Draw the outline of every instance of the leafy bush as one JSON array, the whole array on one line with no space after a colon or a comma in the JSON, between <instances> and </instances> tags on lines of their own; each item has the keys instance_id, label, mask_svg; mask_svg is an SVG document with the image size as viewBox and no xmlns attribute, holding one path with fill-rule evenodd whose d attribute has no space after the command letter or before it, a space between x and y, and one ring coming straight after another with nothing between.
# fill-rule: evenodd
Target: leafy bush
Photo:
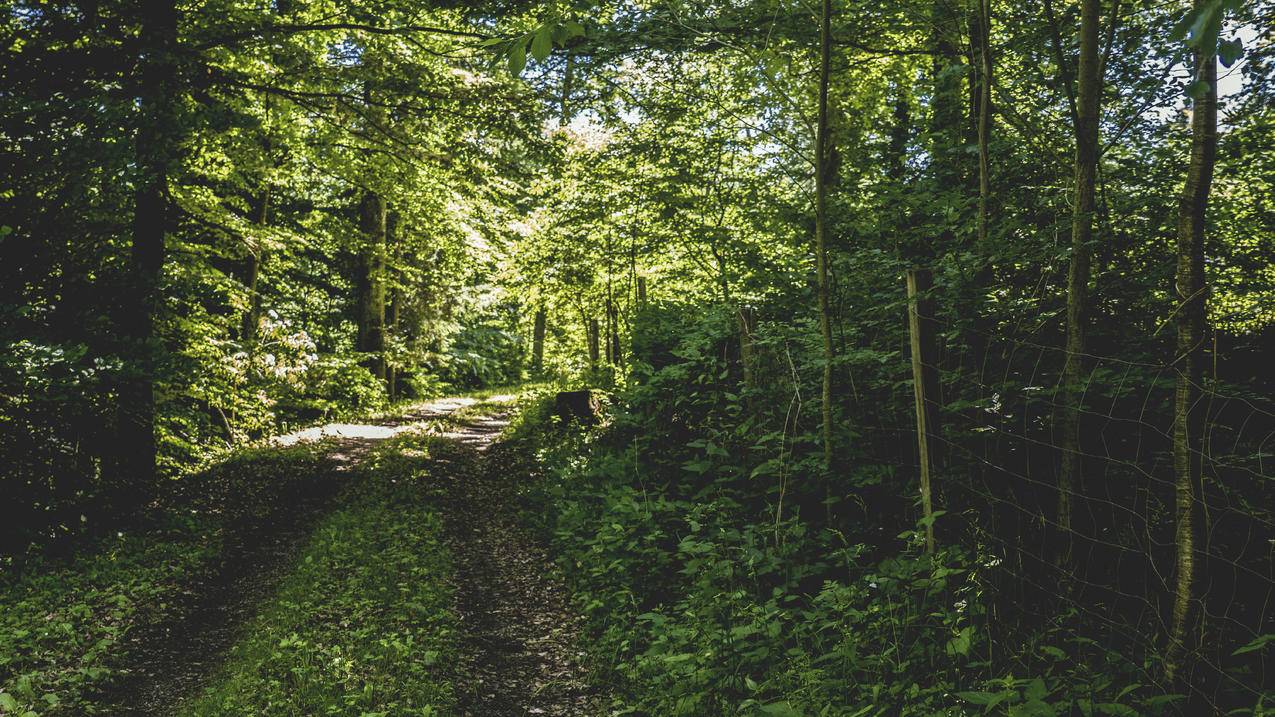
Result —
<instances>
[{"instance_id":1,"label":"leafy bush","mask_svg":"<svg viewBox=\"0 0 1275 717\"><path fill-rule=\"evenodd\" d=\"M600 679L617 686L617 713L663 715L965 715L1162 714L1176 698L1137 684L1137 666L1093 640L1080 643L1063 616L1029 634L1009 636L992 619L1001 560L989 552L949 546L927 555L924 526L905 517L913 499L911 486L895 477L893 465L873 463L866 447L839 471L836 486L849 495L828 500L842 518L830 522L825 515L816 425L788 417L791 405L770 400L789 391L817 395L818 374L797 374L775 384L742 389L732 360L730 316L699 310L694 321L666 306L646 319L680 327L673 342L649 343L609 425L589 432L564 431L551 421L550 394L533 397L514 426L513 438L544 475L527 514L543 529L589 623L591 650ZM795 365L808 365L819 348L785 326L763 326L758 333L763 362L796 352ZM867 349L848 354L867 377L887 363ZM866 510L852 499L866 497L875 507Z\"/></svg>"}]
</instances>

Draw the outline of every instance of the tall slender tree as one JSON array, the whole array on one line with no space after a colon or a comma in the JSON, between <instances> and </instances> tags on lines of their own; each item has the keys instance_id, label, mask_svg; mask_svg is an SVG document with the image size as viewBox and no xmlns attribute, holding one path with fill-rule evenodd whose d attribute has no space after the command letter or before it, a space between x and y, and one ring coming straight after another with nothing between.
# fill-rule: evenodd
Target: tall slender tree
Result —
<instances>
[{"instance_id":1,"label":"tall slender tree","mask_svg":"<svg viewBox=\"0 0 1275 717\"><path fill-rule=\"evenodd\" d=\"M828 260L828 239L829 227L828 204L828 188L832 164L828 98L830 81L832 36L831 28L832 0L822 0L820 18L819 78L815 148L815 236L816 244L818 297L823 354L822 389L821 401L823 457L826 481L830 480L833 463L832 423L834 342L833 341Z\"/></svg>"},{"instance_id":2,"label":"tall slender tree","mask_svg":"<svg viewBox=\"0 0 1275 717\"><path fill-rule=\"evenodd\" d=\"M1203 449L1201 442L1205 413L1200 403L1207 326L1206 301L1208 290L1204 269L1205 223L1217 151L1217 63L1209 45L1199 48L1194 59L1197 95L1191 107L1192 144L1185 182L1178 202L1177 261L1175 285L1177 338L1174 365L1177 372L1174 408L1173 452L1176 526L1176 570L1168 649L1164 667L1167 681L1173 682L1182 676L1194 612L1197 566L1195 561L1197 521L1202 494L1201 481Z\"/></svg>"},{"instance_id":3,"label":"tall slender tree","mask_svg":"<svg viewBox=\"0 0 1275 717\"><path fill-rule=\"evenodd\" d=\"M359 252L357 350L368 354L367 366L383 382L386 377L386 366L384 358L385 340L384 332L385 312L386 204L381 195L372 190L365 190L359 205L360 227L363 245Z\"/></svg>"},{"instance_id":4,"label":"tall slender tree","mask_svg":"<svg viewBox=\"0 0 1275 717\"><path fill-rule=\"evenodd\" d=\"M155 475L157 450L155 416L156 345L155 326L162 300L161 284L169 220L169 179L181 149L178 86L178 12L174 0L146 0L141 9L142 24L138 41L140 69L137 88L135 148L136 173L129 280L118 322L126 352L136 359L120 384L116 405L118 438L108 470L119 486L120 508L127 511L137 507L151 489L149 484Z\"/></svg>"},{"instance_id":5,"label":"tall slender tree","mask_svg":"<svg viewBox=\"0 0 1275 717\"><path fill-rule=\"evenodd\" d=\"M1085 366L1087 317L1094 219L1102 79L1100 71L1099 34L1101 15L1101 0L1080 0L1080 41L1076 93L1075 150L1070 265L1068 270L1065 352L1062 382L1061 450L1062 454L1057 497L1056 524L1060 537L1060 563L1071 562L1071 538L1074 498L1082 482L1081 423L1081 405Z\"/></svg>"}]
</instances>

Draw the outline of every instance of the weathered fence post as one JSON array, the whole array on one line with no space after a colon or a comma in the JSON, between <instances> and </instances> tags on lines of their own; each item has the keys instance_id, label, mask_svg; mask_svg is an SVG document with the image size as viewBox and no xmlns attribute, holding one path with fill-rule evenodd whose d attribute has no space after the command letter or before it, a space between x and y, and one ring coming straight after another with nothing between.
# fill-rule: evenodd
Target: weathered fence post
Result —
<instances>
[{"instance_id":1,"label":"weathered fence post","mask_svg":"<svg viewBox=\"0 0 1275 717\"><path fill-rule=\"evenodd\" d=\"M756 319L755 310L751 307L744 306L739 308L737 314L739 337L739 355L742 372L742 378L743 388L746 394L755 386L755 341Z\"/></svg>"},{"instance_id":2,"label":"weathered fence post","mask_svg":"<svg viewBox=\"0 0 1275 717\"><path fill-rule=\"evenodd\" d=\"M913 268L907 271L908 320L913 378L919 454L922 507L926 523L926 546L928 552L933 552L935 545L933 518L932 476L939 448L940 427L939 418L939 379L937 365L937 335L934 318L934 303L929 294L932 288L932 272L928 269Z\"/></svg>"}]
</instances>

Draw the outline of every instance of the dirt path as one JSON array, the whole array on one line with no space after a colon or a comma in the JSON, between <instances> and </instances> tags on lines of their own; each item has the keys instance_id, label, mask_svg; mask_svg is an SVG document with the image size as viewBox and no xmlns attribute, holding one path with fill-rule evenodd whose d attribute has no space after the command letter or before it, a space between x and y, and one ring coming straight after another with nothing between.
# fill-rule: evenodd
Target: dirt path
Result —
<instances>
[{"instance_id":1,"label":"dirt path","mask_svg":"<svg viewBox=\"0 0 1275 717\"><path fill-rule=\"evenodd\" d=\"M170 715L183 698L193 694L205 684L240 634L240 627L255 614L257 606L267 598L285 576L315 525L328 511L341 484L335 474L323 474L306 482L306 488L281 497L264 519L229 527L224 552L203 572L194 576L175 603L167 606L160 621L142 626L126 640L121 664L128 666L126 676L115 682L105 701L105 715Z\"/></svg>"},{"instance_id":2,"label":"dirt path","mask_svg":"<svg viewBox=\"0 0 1275 717\"><path fill-rule=\"evenodd\" d=\"M488 450L508 420L502 415L490 415L465 421L443 436L454 440L439 452L437 474L448 489L443 510L456 567L457 609L461 617L465 658L456 670L456 690L461 699L460 715L475 717L536 715L589 716L601 714L597 699L585 683L576 644L578 626L561 587L550 578L549 559L517 521L511 480L497 450ZM184 698L201 690L262 602L278 587L318 521L329 512L340 493L342 473L359 462L376 443L422 427L479 401L471 399L447 399L419 405L404 416L370 424L332 424L276 438L277 446L322 439L335 440L333 470L304 482L305 489L281 496L264 519L234 527L221 557L187 587L180 603L167 609L163 620L139 629L127 643L122 661L130 670L105 701L111 715L171 715Z\"/></svg>"},{"instance_id":3,"label":"dirt path","mask_svg":"<svg viewBox=\"0 0 1275 717\"><path fill-rule=\"evenodd\" d=\"M491 416L464 425L456 434L458 443L456 456L443 458L451 464L444 516L456 568L458 610L464 635L464 662L457 671L464 676L457 686L462 717L507 717L531 715L582 717L605 714L599 694L587 684L579 644L579 619L569 606L565 590L553 578L554 571L545 552L517 520L516 488L520 478L494 439L507 421L501 416Z\"/></svg>"}]
</instances>

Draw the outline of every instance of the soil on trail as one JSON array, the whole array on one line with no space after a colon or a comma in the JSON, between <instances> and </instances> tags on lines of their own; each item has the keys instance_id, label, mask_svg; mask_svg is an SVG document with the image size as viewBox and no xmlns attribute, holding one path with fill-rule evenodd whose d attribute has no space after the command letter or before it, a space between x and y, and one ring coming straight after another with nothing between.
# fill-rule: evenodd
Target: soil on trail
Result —
<instances>
[{"instance_id":1,"label":"soil on trail","mask_svg":"<svg viewBox=\"0 0 1275 717\"><path fill-rule=\"evenodd\" d=\"M578 624L561 587L553 581L547 555L517 522L513 477L502 471L499 449L488 450L508 420L490 415L465 421L443 435L451 440L438 451L436 478L447 488L442 509L456 569L456 596L465 657L454 672L461 716L474 717L521 715L593 716L603 713L596 695L586 684L577 645ZM158 622L140 627L127 644L120 663L128 668L103 705L111 715L170 715L206 684L261 604L274 592L313 530L339 498L343 474L362 459L375 444L399 434L427 426L457 410L479 402L473 399L449 399L420 405L407 415L376 424L333 424L274 439L276 446L323 438L334 442L332 469L303 482L304 488L281 495L263 519L233 526L221 556L185 588L178 604L170 606Z\"/></svg>"},{"instance_id":2,"label":"soil on trail","mask_svg":"<svg viewBox=\"0 0 1275 717\"><path fill-rule=\"evenodd\" d=\"M463 636L464 663L458 667L459 714L465 717L508 717L530 715L584 717L605 714L604 700L588 683L579 644L580 618L570 608L565 589L554 578L554 571L544 548L517 520L517 488L521 478L495 437L507 422L502 416L490 416L465 424L457 434L455 455L440 457L450 468L441 472L447 488L444 518L456 570L457 605Z\"/></svg>"},{"instance_id":3,"label":"soil on trail","mask_svg":"<svg viewBox=\"0 0 1275 717\"><path fill-rule=\"evenodd\" d=\"M212 564L185 586L176 604L167 606L160 621L142 626L126 641L121 663L126 666L124 676L113 685L104 713L115 715L171 715L182 699L193 694L206 683L240 634L240 627L254 615L256 607L270 595L288 571L308 535L332 503L340 484L335 472L314 476L304 490L295 490L282 497L263 519L230 527L224 550Z\"/></svg>"}]
</instances>

